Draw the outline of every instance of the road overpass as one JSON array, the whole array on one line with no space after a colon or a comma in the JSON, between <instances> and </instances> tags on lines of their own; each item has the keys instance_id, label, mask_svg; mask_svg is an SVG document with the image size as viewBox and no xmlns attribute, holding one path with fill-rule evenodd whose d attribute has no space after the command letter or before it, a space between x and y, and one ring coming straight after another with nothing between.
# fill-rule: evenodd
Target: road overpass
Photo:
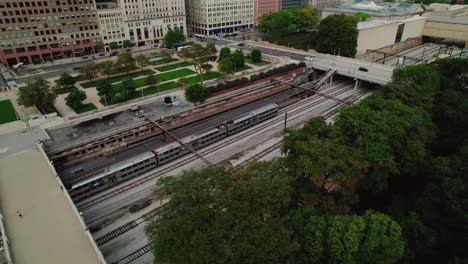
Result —
<instances>
[{"instance_id":1,"label":"road overpass","mask_svg":"<svg viewBox=\"0 0 468 264\"><path fill-rule=\"evenodd\" d=\"M335 74L337 74L352 78L358 81L364 81L381 85L384 85L391 81L394 67L377 63L349 58L324 54L319 54L312 58L312 60L307 62L308 66L314 69L327 72L330 70L336 70ZM358 69L362 67L368 69L367 73Z\"/></svg>"}]
</instances>

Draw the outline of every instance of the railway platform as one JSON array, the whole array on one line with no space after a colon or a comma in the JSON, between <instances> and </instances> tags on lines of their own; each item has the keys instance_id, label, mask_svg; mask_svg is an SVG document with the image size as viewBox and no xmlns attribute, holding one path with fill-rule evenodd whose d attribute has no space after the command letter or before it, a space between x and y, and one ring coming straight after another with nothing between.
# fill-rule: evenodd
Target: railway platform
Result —
<instances>
[{"instance_id":1,"label":"railway platform","mask_svg":"<svg viewBox=\"0 0 468 264\"><path fill-rule=\"evenodd\" d=\"M61 185L42 151L38 148L27 150L0 160L0 207L3 214L6 232L8 237L13 263L34 264L40 263L57 264L80 264L84 263L91 264L102 264L106 263L97 247L68 196L65 190Z\"/></svg>"}]
</instances>

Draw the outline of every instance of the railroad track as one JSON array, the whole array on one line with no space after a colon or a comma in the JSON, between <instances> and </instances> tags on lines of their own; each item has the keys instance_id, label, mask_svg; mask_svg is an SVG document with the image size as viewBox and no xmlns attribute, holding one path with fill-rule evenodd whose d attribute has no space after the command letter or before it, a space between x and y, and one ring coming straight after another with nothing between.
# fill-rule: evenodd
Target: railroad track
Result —
<instances>
[{"instance_id":1,"label":"railroad track","mask_svg":"<svg viewBox=\"0 0 468 264\"><path fill-rule=\"evenodd\" d=\"M198 158L195 156L189 156L189 157L181 160L149 175L127 184L108 193L99 196L85 202L77 205L79 211L82 211L102 202L118 195L156 178L181 166ZM222 144L218 143L214 143L198 153L203 154L201 155L207 154L227 144L230 144L238 140L255 133L283 119L282 117L276 117L263 122L251 129L238 133L231 137L227 137L227 141L223 141ZM285 113L289 110L299 106L304 106L291 112L289 114L293 115L296 113L301 112L308 108L319 105L329 99L318 96L312 96L280 110L279 114ZM341 83L336 87L326 92L332 96L336 96L344 93L352 89L352 84ZM346 87L343 91L340 89ZM309 106L308 104L312 102Z\"/></svg>"},{"instance_id":2,"label":"railroad track","mask_svg":"<svg viewBox=\"0 0 468 264\"><path fill-rule=\"evenodd\" d=\"M110 234L118 234L117 236L112 238L111 240L130 230L125 227L134 222L138 222L138 225L147 221L154 217L156 213L156 209L149 213L123 226L118 229L111 232L96 240L96 241L100 241L100 239L113 236ZM150 243L143 247L131 253L122 259L111 263L119 264L123 263L127 264L132 262L136 259L151 251L152 247ZM257 160L263 157L282 146L282 142L277 142L271 146L241 163L236 167L245 167L248 163L252 161ZM362 91L350 96L344 99L351 103L353 103L360 99L365 95L369 93L368 91ZM336 103L337 105L332 110L328 110L324 113L324 117L328 116L327 118L334 115L343 107L340 103ZM106 242L110 241L110 240L106 240ZM95 242L99 245L99 242ZM146 217L149 215L151 217Z\"/></svg>"},{"instance_id":3,"label":"railroad track","mask_svg":"<svg viewBox=\"0 0 468 264\"><path fill-rule=\"evenodd\" d=\"M95 240L97 245L101 246L107 243L129 231L135 228L139 225L149 220L156 215L155 209L139 218L128 223L118 228L113 230L106 234L100 237ZM279 142L275 144L260 152L241 163L236 167L245 167L248 163L252 161L257 160L263 157L274 150L280 148L283 142ZM362 91L355 94L349 96L343 100L353 103L362 97L360 96L368 93L366 91ZM336 103L337 105L331 111L325 112L322 114L331 115L336 114L342 106L340 103ZM299 118L297 116L290 119L293 120Z\"/></svg>"},{"instance_id":4,"label":"railroad track","mask_svg":"<svg viewBox=\"0 0 468 264\"><path fill-rule=\"evenodd\" d=\"M116 261L113 261L112 264L126 264L130 263L139 258L147 253L151 251L152 247L151 242L143 247L120 259Z\"/></svg>"}]
</instances>

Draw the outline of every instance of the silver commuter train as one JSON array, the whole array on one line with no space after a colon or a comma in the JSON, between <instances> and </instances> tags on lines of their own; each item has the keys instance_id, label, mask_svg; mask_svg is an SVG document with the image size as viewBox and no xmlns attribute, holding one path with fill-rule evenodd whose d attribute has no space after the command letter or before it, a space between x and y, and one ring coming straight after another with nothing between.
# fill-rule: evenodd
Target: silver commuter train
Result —
<instances>
[{"instance_id":1,"label":"silver commuter train","mask_svg":"<svg viewBox=\"0 0 468 264\"><path fill-rule=\"evenodd\" d=\"M159 166L170 162L190 152L185 146L177 142L171 142L155 149L151 152L146 152L121 162L111 165L103 172L71 186L69 190L70 195L75 202L91 196L113 186L149 171ZM268 104L236 119L227 121L217 127L198 134L187 136L180 140L185 144L188 145L194 149L198 149L204 147L252 126L277 115L278 111L278 105L274 104Z\"/></svg>"}]
</instances>

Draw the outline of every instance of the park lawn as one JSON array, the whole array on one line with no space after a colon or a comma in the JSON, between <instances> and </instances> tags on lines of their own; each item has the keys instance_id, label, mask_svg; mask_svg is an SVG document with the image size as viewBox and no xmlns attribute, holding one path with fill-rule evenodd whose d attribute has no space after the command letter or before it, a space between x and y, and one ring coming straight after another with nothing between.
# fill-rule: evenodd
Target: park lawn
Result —
<instances>
[{"instance_id":1,"label":"park lawn","mask_svg":"<svg viewBox=\"0 0 468 264\"><path fill-rule=\"evenodd\" d=\"M195 72L189 69L185 68L181 69L169 72L159 74L155 75L156 79L160 82L163 82L183 77L195 74ZM138 79L132 81L135 86L137 88L145 86L144 82L145 78L142 78ZM117 84L112 85L113 88L118 88L122 85L119 83Z\"/></svg>"},{"instance_id":2,"label":"park lawn","mask_svg":"<svg viewBox=\"0 0 468 264\"><path fill-rule=\"evenodd\" d=\"M162 59L161 59L150 61L150 64L153 65L159 65L168 63L178 61L177 59L173 58L172 58L169 60L164 58Z\"/></svg>"},{"instance_id":3,"label":"park lawn","mask_svg":"<svg viewBox=\"0 0 468 264\"><path fill-rule=\"evenodd\" d=\"M153 72L155 71L147 69L149 70L145 70L132 73L126 75L122 75L108 78L109 82L114 83L122 81L123 79L128 77L133 79L137 77L149 75L155 73ZM98 80L81 84L82 87L87 88L96 87L101 79Z\"/></svg>"},{"instance_id":4,"label":"park lawn","mask_svg":"<svg viewBox=\"0 0 468 264\"><path fill-rule=\"evenodd\" d=\"M258 63L253 63L251 58L246 58L245 61L246 63L258 66L264 66L269 64L269 62L264 61L256 62Z\"/></svg>"},{"instance_id":5,"label":"park lawn","mask_svg":"<svg viewBox=\"0 0 468 264\"><path fill-rule=\"evenodd\" d=\"M204 81L221 77L221 74L218 72L212 71L214 72L210 72L203 74L203 81ZM186 84L189 85L197 83L200 81L198 76L191 76L193 77L186 78Z\"/></svg>"},{"instance_id":6,"label":"park lawn","mask_svg":"<svg viewBox=\"0 0 468 264\"><path fill-rule=\"evenodd\" d=\"M97 109L97 107L92 103L87 103L89 104L84 104L82 108L76 109L72 109L78 114L79 114L91 111Z\"/></svg>"},{"instance_id":7,"label":"park lawn","mask_svg":"<svg viewBox=\"0 0 468 264\"><path fill-rule=\"evenodd\" d=\"M145 96L157 93L159 92L157 91L161 92L177 88L180 86L176 82L169 82L159 85L159 90L157 86L143 89L143 96ZM138 93L141 94L141 93L142 92Z\"/></svg>"},{"instance_id":8,"label":"park lawn","mask_svg":"<svg viewBox=\"0 0 468 264\"><path fill-rule=\"evenodd\" d=\"M151 95L157 93L177 88L180 86L175 82L170 81L172 82L168 82L159 85L159 90L157 86L143 89L143 96ZM127 101L142 97L142 93L141 91L137 91L134 95L130 97ZM112 104L123 103L121 102L113 102L115 103L110 103L107 105L114 105ZM102 100L99 101L105 106L105 102Z\"/></svg>"},{"instance_id":9,"label":"park lawn","mask_svg":"<svg viewBox=\"0 0 468 264\"><path fill-rule=\"evenodd\" d=\"M2 100L4 101L0 101L0 124L3 124L11 122L18 120L18 118L15 110L10 100Z\"/></svg>"},{"instance_id":10,"label":"park lawn","mask_svg":"<svg viewBox=\"0 0 468 264\"><path fill-rule=\"evenodd\" d=\"M167 66L157 67L156 70L163 72L176 69L179 68L190 66L192 65L192 63L187 61L184 61L184 62L168 65Z\"/></svg>"}]
</instances>

